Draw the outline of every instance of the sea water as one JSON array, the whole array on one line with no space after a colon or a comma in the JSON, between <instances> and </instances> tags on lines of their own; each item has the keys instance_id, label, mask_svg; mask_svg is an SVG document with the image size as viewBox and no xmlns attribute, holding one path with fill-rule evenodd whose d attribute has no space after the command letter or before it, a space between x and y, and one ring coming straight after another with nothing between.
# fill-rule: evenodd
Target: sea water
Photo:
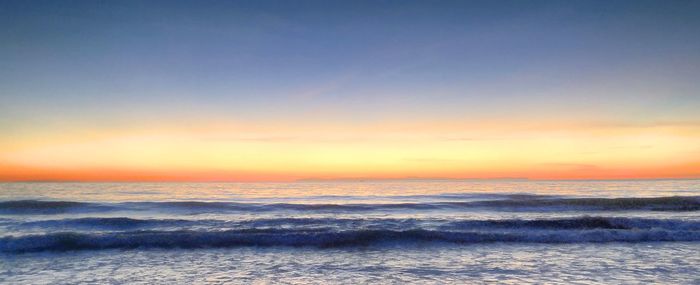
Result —
<instances>
[{"instance_id":1,"label":"sea water","mask_svg":"<svg viewBox=\"0 0 700 285\"><path fill-rule=\"evenodd\" d=\"M313 283L336 284L378 283L503 283L620 284L653 283L700 284L700 180L649 180L645 181L412 181L264 183L0 183L0 282L10 284L126 284Z\"/></svg>"}]
</instances>

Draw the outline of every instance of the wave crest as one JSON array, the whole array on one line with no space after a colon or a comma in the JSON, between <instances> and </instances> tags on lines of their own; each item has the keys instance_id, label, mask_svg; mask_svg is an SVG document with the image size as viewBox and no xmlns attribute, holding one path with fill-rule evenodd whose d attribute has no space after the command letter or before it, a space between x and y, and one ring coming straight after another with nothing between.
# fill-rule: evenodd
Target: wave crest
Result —
<instances>
[{"instance_id":1,"label":"wave crest","mask_svg":"<svg viewBox=\"0 0 700 285\"><path fill-rule=\"evenodd\" d=\"M700 221L672 219L627 218L621 217L582 216L569 218L474 220L425 219L372 218L368 219L356 218L273 218L232 221L208 219L200 220L170 219L142 219L122 217L103 217L31 221L25 222L5 222L5 226L19 231L23 229L62 230L70 229L109 230L146 229L163 228L183 229L187 228L228 229L281 228L301 229L324 228L347 229L399 229L416 228L450 230L513 230L526 229L559 230L615 229L626 230L643 229L700 230Z\"/></svg>"},{"instance_id":2,"label":"wave crest","mask_svg":"<svg viewBox=\"0 0 700 285\"><path fill-rule=\"evenodd\" d=\"M283 246L300 247L304 246L326 248L387 244L422 243L427 242L436 243L467 244L500 242L511 243L577 243L634 242L685 241L700 241L700 233L693 231L676 231L655 229L643 231L605 230L506 233L492 232L458 232L417 229L400 231L390 230L304 231L281 229L262 230L194 231L143 231L104 233L58 233L0 238L0 251L14 253L45 251L90 250L147 248L210 248L256 246Z\"/></svg>"},{"instance_id":3,"label":"wave crest","mask_svg":"<svg viewBox=\"0 0 700 285\"><path fill-rule=\"evenodd\" d=\"M183 201L179 202L135 202L113 203L93 203L66 201L53 201L25 200L0 202L0 214L24 215L29 214L53 214L67 212L140 211L146 210L187 212L192 213L236 212L260 212L283 211L318 212L358 212L404 210L443 210L458 211L463 210L515 211L536 212L561 211L633 211L637 210L650 211L700 211L700 197L696 196L684 197L680 196L668 197L642 198L536 198L530 196L518 196L496 200L441 202L434 202L359 204L314 204L292 203L254 203Z\"/></svg>"}]
</instances>

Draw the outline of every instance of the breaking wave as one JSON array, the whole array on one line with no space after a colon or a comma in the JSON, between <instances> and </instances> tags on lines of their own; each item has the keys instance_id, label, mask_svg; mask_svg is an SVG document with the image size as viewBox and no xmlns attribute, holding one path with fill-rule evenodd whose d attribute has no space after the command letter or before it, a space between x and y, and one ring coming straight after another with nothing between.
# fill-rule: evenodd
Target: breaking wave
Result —
<instances>
[{"instance_id":1,"label":"breaking wave","mask_svg":"<svg viewBox=\"0 0 700 285\"><path fill-rule=\"evenodd\" d=\"M4 201L0 202L0 214L57 214L74 211L91 212L96 212L113 210L113 207L106 204L66 201L53 201L31 200L17 200L13 201Z\"/></svg>"},{"instance_id":2,"label":"breaking wave","mask_svg":"<svg viewBox=\"0 0 700 285\"><path fill-rule=\"evenodd\" d=\"M12 236L0 238L0 251L14 253L47 251L122 249L147 248L183 248L187 249L256 246L263 247L274 246L332 248L339 247L367 246L388 244L392 245L410 243L448 243L452 244L505 243L589 243L624 242L700 241L700 232L679 230L655 229L631 231L627 230L609 229L546 231L494 232L465 231L461 232L419 229L403 230L349 230L345 231L274 229L247 229L243 230L211 231L141 231L98 233L78 233L68 232L21 236Z\"/></svg>"},{"instance_id":3,"label":"breaking wave","mask_svg":"<svg viewBox=\"0 0 700 285\"><path fill-rule=\"evenodd\" d=\"M575 230L596 229L624 229L628 230L641 229L700 230L700 221L696 221L677 219L660 219L638 218L581 216L583 217L531 219L495 219L473 220L433 219L409 219L387 218L364 219L356 218L279 218L232 221L207 219L201 220L171 219L141 219L122 217L82 218L32 221L15 223L5 222L4 224L18 230L29 228L35 228L47 230L58 229L87 229L110 230L147 229L167 227L172 228L210 228L214 229L231 228L324 228L347 229L363 228L377 229L438 228L444 230L468 230L475 229L486 230L523 229Z\"/></svg>"},{"instance_id":4,"label":"breaking wave","mask_svg":"<svg viewBox=\"0 0 700 285\"><path fill-rule=\"evenodd\" d=\"M259 246L263 247L276 246L332 248L336 247L398 245L417 243L475 244L482 243L580 243L700 241L700 221L677 219L658 219L584 216L580 217L549 219L455 220L443 219L345 219L323 218L288 218L235 221L205 220L109 218L88 218L36 221L20 223L17 227L37 226L43 229L59 228L63 231L36 234L8 235L0 238L0 251L8 253L47 251L154 248L209 248ZM112 231L69 231L65 227L86 227L94 229L108 229ZM171 227L167 231L159 227Z\"/></svg>"},{"instance_id":5,"label":"breaking wave","mask_svg":"<svg viewBox=\"0 0 700 285\"><path fill-rule=\"evenodd\" d=\"M29 214L54 214L68 212L85 212L130 211L136 210L203 212L209 213L216 212L259 212L282 211L323 212L341 211L348 212L382 211L393 210L481 210L504 211L632 211L636 210L655 211L700 211L700 196L685 196L642 198L554 198L525 195L521 196L510 196L500 199L475 201L433 202L361 204L313 204L291 203L258 203L186 201L180 202L135 202L113 203L95 203L64 201L21 200L0 202L0 214L18 215Z\"/></svg>"}]
</instances>

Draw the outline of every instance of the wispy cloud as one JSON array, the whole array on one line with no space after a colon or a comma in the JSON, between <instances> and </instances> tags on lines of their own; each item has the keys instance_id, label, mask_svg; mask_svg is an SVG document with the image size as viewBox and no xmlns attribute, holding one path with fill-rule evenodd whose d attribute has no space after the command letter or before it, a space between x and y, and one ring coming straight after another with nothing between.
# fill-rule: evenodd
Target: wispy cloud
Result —
<instances>
[{"instance_id":1,"label":"wispy cloud","mask_svg":"<svg viewBox=\"0 0 700 285\"><path fill-rule=\"evenodd\" d=\"M602 170L599 166L591 164L571 163L540 163L542 164L538 164L547 168L552 168L569 171L597 171Z\"/></svg>"}]
</instances>

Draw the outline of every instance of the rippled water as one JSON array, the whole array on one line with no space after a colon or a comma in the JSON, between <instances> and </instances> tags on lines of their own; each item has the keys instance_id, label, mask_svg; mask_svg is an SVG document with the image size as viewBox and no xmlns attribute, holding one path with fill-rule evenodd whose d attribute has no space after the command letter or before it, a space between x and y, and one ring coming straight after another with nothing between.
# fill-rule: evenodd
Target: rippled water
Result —
<instances>
[{"instance_id":1,"label":"rippled water","mask_svg":"<svg viewBox=\"0 0 700 285\"><path fill-rule=\"evenodd\" d=\"M581 283L585 284L650 283L698 284L700 279L700 184L698 180L660 181L567 181L551 182L507 181L469 182L445 181L228 184L134 183L0 183L0 281L13 284L134 283L338 283L481 283L495 281L505 283Z\"/></svg>"}]
</instances>

